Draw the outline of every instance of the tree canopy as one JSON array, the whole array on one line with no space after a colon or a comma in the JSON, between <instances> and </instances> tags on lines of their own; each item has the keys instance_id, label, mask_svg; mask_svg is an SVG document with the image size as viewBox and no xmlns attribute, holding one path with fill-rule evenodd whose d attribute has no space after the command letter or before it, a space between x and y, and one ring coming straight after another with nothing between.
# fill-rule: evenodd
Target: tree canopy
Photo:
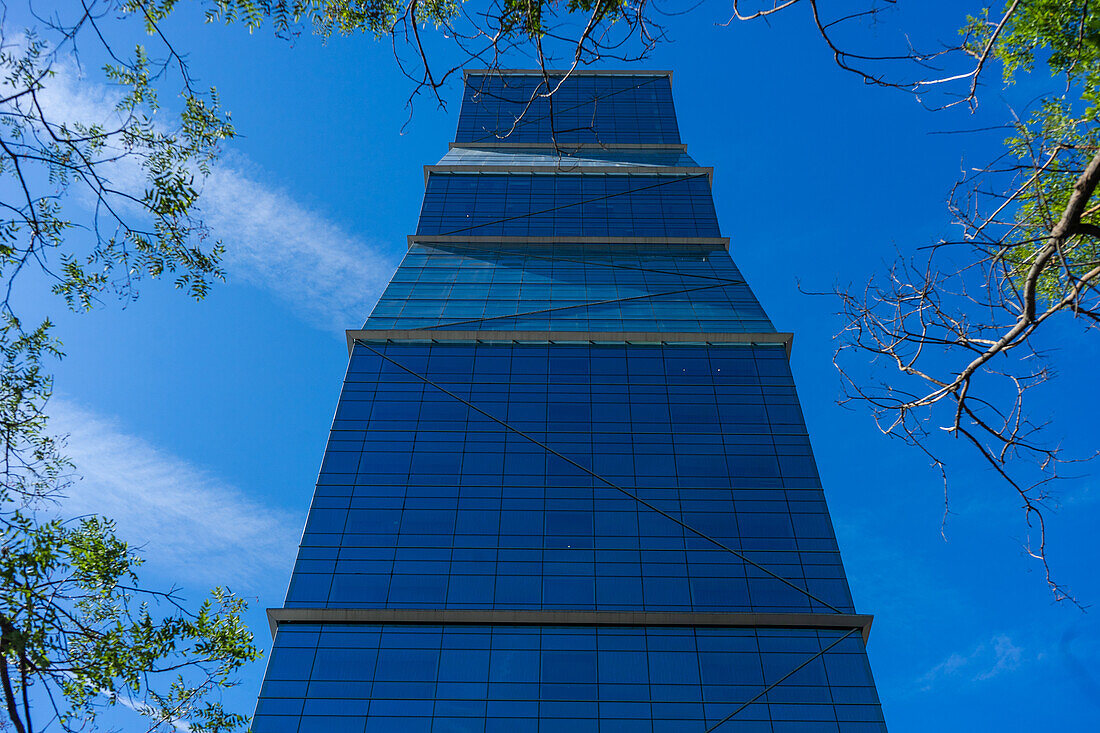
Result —
<instances>
[{"instance_id":1,"label":"tree canopy","mask_svg":"<svg viewBox=\"0 0 1100 733\"><path fill-rule=\"evenodd\" d=\"M234 130L213 89L197 89L184 60L158 26L158 14L139 1L93 0L38 16L30 5L26 28L16 30L10 17L0 29L0 260L0 437L4 448L0 492L0 682L6 721L18 733L47 729L91 730L101 710L122 705L145 717L149 730L229 731L247 725L247 716L222 708L220 690L234 683L236 671L260 654L240 619L245 603L223 587L195 607L185 603L176 589L150 589L137 575L142 559L105 516L68 516L64 498L80 470L65 457L65 440L50 432L51 362L64 354L49 318L30 325L18 310L18 288L49 288L70 310L87 311L112 298L136 300L140 281L171 276L176 287L201 300L221 274L221 243L211 239L198 211L199 182ZM65 108L49 92L63 82L78 83L83 58L102 58L101 78L116 93L112 105L100 115ZM122 36L133 39L128 49L107 40Z\"/></svg>"}]
</instances>

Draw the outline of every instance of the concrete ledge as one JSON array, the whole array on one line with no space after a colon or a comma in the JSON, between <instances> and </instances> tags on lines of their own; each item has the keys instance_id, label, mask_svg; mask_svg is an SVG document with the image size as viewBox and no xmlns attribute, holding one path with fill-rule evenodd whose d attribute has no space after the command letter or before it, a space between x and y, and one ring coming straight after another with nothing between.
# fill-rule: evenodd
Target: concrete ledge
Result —
<instances>
[{"instance_id":1,"label":"concrete ledge","mask_svg":"<svg viewBox=\"0 0 1100 733\"><path fill-rule=\"evenodd\" d=\"M620 343L737 343L742 344L765 343L783 344L789 357L794 334L777 332L755 333L670 332L522 331L460 330L426 329L392 329L346 330L349 357L356 341L453 341L476 342L532 342L543 343L566 342Z\"/></svg>"},{"instance_id":2,"label":"concrete ledge","mask_svg":"<svg viewBox=\"0 0 1100 733\"><path fill-rule=\"evenodd\" d=\"M323 608L268 608L267 615L273 637L279 624L331 623L340 624L512 625L671 627L785 628L836 630L859 629L866 644L874 616L865 614L798 613L668 612L569 610L494 610Z\"/></svg>"},{"instance_id":3,"label":"concrete ledge","mask_svg":"<svg viewBox=\"0 0 1100 733\"><path fill-rule=\"evenodd\" d=\"M728 251L730 242L729 237L621 237L601 236L597 237L585 236L516 236L494 235L470 235L454 234L452 235L408 235L407 240L407 247L417 244L517 245L591 244L624 245L653 245L657 246L682 244L686 245L717 246Z\"/></svg>"},{"instance_id":4,"label":"concrete ledge","mask_svg":"<svg viewBox=\"0 0 1100 733\"><path fill-rule=\"evenodd\" d=\"M673 71L669 70L641 70L619 69L615 70L593 69L575 69L571 71L567 69L545 69L546 75L563 75L567 73L571 76L623 76L656 77L666 76L672 79ZM543 76L544 69L463 69L464 78L472 75L479 76L514 75L529 76Z\"/></svg>"},{"instance_id":5,"label":"concrete ledge","mask_svg":"<svg viewBox=\"0 0 1100 733\"><path fill-rule=\"evenodd\" d=\"M506 142L499 140L489 140L477 142L452 142L448 144L449 149L461 148L482 149L514 148L545 149L568 151L587 149L604 149L608 150L625 149L654 150L674 150L686 152L687 144L657 143L615 143L581 142L561 143L555 144L551 142Z\"/></svg>"},{"instance_id":6,"label":"concrete ledge","mask_svg":"<svg viewBox=\"0 0 1100 733\"><path fill-rule=\"evenodd\" d=\"M423 166L426 187L430 173L478 174L490 173L507 174L564 175L616 175L681 175L686 177L707 176L709 185L713 185L714 167L625 165L613 166L566 164L560 162L556 164L536 165L429 165Z\"/></svg>"}]
</instances>

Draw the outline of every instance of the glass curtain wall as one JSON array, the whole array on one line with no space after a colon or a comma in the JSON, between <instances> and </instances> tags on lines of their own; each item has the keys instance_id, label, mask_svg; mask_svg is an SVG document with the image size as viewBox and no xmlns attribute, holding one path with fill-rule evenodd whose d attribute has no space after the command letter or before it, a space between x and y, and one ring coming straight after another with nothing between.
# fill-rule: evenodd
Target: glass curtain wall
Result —
<instances>
[{"instance_id":1,"label":"glass curtain wall","mask_svg":"<svg viewBox=\"0 0 1100 733\"><path fill-rule=\"evenodd\" d=\"M421 217L404 260L362 329L349 332L350 361L285 604L270 612L275 639L253 726L254 733L819 733L885 731L865 649L871 619L853 606L788 363L791 335L776 331L726 250L711 198L711 171L691 160L679 138L668 72L593 72L571 75L549 103L541 72L468 72L455 144L428 173Z\"/></svg>"}]
</instances>

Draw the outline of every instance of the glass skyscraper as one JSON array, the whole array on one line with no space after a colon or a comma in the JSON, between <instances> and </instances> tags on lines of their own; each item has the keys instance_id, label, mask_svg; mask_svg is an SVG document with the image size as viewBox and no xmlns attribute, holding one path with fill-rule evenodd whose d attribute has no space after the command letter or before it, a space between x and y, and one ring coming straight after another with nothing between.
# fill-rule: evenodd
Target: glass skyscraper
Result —
<instances>
[{"instance_id":1,"label":"glass skyscraper","mask_svg":"<svg viewBox=\"0 0 1100 733\"><path fill-rule=\"evenodd\" d=\"M349 366L284 607L269 611L275 639L254 722L254 733L733 733L767 732L850 733L886 730L864 648L871 621L853 606L788 363L791 334L777 332L728 254L728 240L721 237L711 194L712 170L695 163L680 140L668 72L584 72L571 75L552 99L530 98L544 82L542 73L469 71L455 141L437 165L426 167L426 191L417 229L398 270L362 329L348 332Z\"/></svg>"}]
</instances>

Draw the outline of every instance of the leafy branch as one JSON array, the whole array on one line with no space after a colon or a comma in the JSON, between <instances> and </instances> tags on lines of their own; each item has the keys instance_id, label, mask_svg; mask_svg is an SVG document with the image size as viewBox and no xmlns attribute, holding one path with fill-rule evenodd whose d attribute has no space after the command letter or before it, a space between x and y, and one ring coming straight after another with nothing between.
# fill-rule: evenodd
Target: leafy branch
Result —
<instances>
[{"instance_id":1,"label":"leafy branch","mask_svg":"<svg viewBox=\"0 0 1100 733\"><path fill-rule=\"evenodd\" d=\"M35 287L43 278L70 310L85 311L100 305L108 296L136 300L140 280L173 275L175 286L200 300L221 276L221 244L210 239L199 212L199 185L234 129L214 90L198 91L184 60L159 26L172 3L155 6L139 0L82 0L76 8L39 15L29 6L33 26L15 35L7 23L0 25L0 177L6 184L0 211L0 431L4 449L0 495L0 679L4 714L16 733L32 733L54 726L66 731L94 729L101 710L122 704L146 718L149 732L179 728L212 733L247 727L247 717L222 708L220 692L234 685L237 670L260 655L241 619L245 602L222 587L192 611L176 591L145 588L138 576L141 558L116 532L113 522L101 516L65 517L65 496L79 470L64 455L64 440L50 433L48 416L53 384L48 362L64 356L50 319L26 328L16 309L18 287ZM66 83L79 90L90 83L79 59L88 51L85 38L103 61L100 79L114 95L113 104L90 119L78 116L51 92ZM126 54L106 40L132 30L139 39ZM162 107L161 96L174 87L172 103Z\"/></svg>"}]
</instances>

